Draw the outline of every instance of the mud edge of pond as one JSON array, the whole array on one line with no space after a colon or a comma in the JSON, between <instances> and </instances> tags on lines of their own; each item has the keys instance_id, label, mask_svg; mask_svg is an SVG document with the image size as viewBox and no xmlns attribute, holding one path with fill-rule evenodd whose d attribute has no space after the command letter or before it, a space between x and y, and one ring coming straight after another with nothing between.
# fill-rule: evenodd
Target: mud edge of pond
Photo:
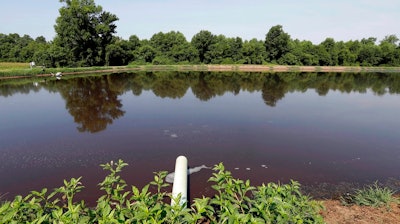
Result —
<instances>
[{"instance_id":1,"label":"mud edge of pond","mask_svg":"<svg viewBox=\"0 0 400 224\"><path fill-rule=\"evenodd\" d=\"M243 72L264 72L268 73L281 72L311 72L326 73L331 72L354 73L372 72L389 73L400 73L400 67L363 67L341 66L294 66L272 65L144 65L135 67L119 66L111 67L103 69L71 72L63 72L63 75L88 74L101 73L115 73L119 72L142 71L203 71L226 72L230 71ZM52 74L37 74L35 75L5 76L0 76L0 79L15 79L22 78L45 77L50 77ZM64 71L61 67L59 70Z\"/></svg>"}]
</instances>

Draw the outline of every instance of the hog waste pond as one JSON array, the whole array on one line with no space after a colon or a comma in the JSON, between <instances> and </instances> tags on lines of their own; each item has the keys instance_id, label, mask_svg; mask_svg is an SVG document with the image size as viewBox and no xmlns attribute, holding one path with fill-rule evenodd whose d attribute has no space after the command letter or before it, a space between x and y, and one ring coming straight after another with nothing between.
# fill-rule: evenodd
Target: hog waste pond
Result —
<instances>
[{"instance_id":1,"label":"hog waste pond","mask_svg":"<svg viewBox=\"0 0 400 224\"><path fill-rule=\"evenodd\" d=\"M114 160L122 159L129 164L121 174L128 184L141 187L153 180L153 172L165 170L172 173L177 155L185 155L189 161L189 168L210 167L220 162L237 178L250 179L252 185L270 182L287 183L292 179L300 182L305 192L316 198L332 198L351 189L378 181L399 191L400 167L400 74L368 73L364 74L338 73L272 73L192 72L140 72L100 75L90 75L83 77L64 76L60 79L0 80L0 195L9 200L19 194L27 194L30 190L51 189L62 185L64 179L82 176L82 182L85 188L78 196L93 203L102 194L97 185L106 175L99 165ZM207 181L212 173L212 169L202 169L189 175L190 197L210 196L214 192Z\"/></svg>"}]
</instances>

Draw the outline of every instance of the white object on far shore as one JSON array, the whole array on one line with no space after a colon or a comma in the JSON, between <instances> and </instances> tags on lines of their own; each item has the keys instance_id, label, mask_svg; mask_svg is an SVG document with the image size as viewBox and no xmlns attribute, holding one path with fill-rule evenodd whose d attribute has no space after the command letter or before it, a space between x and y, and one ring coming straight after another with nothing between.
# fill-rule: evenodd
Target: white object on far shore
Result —
<instances>
[{"instance_id":1,"label":"white object on far shore","mask_svg":"<svg viewBox=\"0 0 400 224\"><path fill-rule=\"evenodd\" d=\"M57 74L51 73L51 75L57 77L61 77L62 75L62 73L60 72L55 73Z\"/></svg>"}]
</instances>

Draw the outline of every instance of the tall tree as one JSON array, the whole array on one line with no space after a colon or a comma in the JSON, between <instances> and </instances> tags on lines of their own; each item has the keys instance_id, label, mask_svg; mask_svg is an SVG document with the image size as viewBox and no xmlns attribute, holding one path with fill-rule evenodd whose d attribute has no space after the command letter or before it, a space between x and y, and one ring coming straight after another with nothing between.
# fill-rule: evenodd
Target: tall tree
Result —
<instances>
[{"instance_id":1,"label":"tall tree","mask_svg":"<svg viewBox=\"0 0 400 224\"><path fill-rule=\"evenodd\" d=\"M228 57L232 60L230 57L232 56L227 53L230 49L229 42L228 44L228 39L223 35L217 35L215 39L215 43L214 43L208 47L208 51L205 53L203 62L215 64L221 64L223 60L228 58Z\"/></svg>"},{"instance_id":2,"label":"tall tree","mask_svg":"<svg viewBox=\"0 0 400 224\"><path fill-rule=\"evenodd\" d=\"M95 4L94 0L60 0L61 3L65 3L65 5L59 9L60 16L57 19L54 27L57 35L54 40L54 44L59 47L64 49L64 56L66 59L66 65L81 66L103 65L105 63L106 47L112 42L116 27L117 26L113 23L119 19L113 14L103 11L102 7Z\"/></svg>"},{"instance_id":3,"label":"tall tree","mask_svg":"<svg viewBox=\"0 0 400 224\"><path fill-rule=\"evenodd\" d=\"M327 38L320 44L321 48L327 52L328 56L326 59L327 59L324 64L324 65L333 66L338 65L338 57L339 51L336 45L336 43L334 39L332 38Z\"/></svg>"},{"instance_id":4,"label":"tall tree","mask_svg":"<svg viewBox=\"0 0 400 224\"><path fill-rule=\"evenodd\" d=\"M381 45L383 43L387 43L393 45L397 46L396 45L398 41L399 43L399 39L396 35L392 34L393 35L389 35L385 36L385 38L381 41Z\"/></svg>"},{"instance_id":5,"label":"tall tree","mask_svg":"<svg viewBox=\"0 0 400 224\"><path fill-rule=\"evenodd\" d=\"M338 42L336 44L338 51L338 65L342 65L347 66L355 65L356 59L357 59L357 55L353 54L347 47L346 43L345 43L342 41Z\"/></svg>"},{"instance_id":6,"label":"tall tree","mask_svg":"<svg viewBox=\"0 0 400 224\"><path fill-rule=\"evenodd\" d=\"M360 65L365 66L378 66L382 60L381 56L382 56L380 47L376 45L375 45L377 38L373 37L369 37L368 39L363 38L361 41L361 47L358 56L357 60L359 61Z\"/></svg>"},{"instance_id":7,"label":"tall tree","mask_svg":"<svg viewBox=\"0 0 400 224\"><path fill-rule=\"evenodd\" d=\"M210 50L211 44L212 46L215 42L216 44L216 36L211 33L210 31L202 30L200 32L194 35L191 41L191 44L198 50L200 62L205 62L205 57L206 53Z\"/></svg>"},{"instance_id":8,"label":"tall tree","mask_svg":"<svg viewBox=\"0 0 400 224\"><path fill-rule=\"evenodd\" d=\"M290 51L290 35L284 32L282 27L281 25L277 25L272 27L271 27L269 31L266 35L265 42L265 46L267 53L267 59L270 61L276 61L280 59L283 55Z\"/></svg>"},{"instance_id":9,"label":"tall tree","mask_svg":"<svg viewBox=\"0 0 400 224\"><path fill-rule=\"evenodd\" d=\"M398 46L397 48L397 43L399 40L396 35L388 35L381 41L379 47L380 45L382 56L382 61L379 63L382 65L391 66L395 66L400 64L400 49Z\"/></svg>"}]
</instances>

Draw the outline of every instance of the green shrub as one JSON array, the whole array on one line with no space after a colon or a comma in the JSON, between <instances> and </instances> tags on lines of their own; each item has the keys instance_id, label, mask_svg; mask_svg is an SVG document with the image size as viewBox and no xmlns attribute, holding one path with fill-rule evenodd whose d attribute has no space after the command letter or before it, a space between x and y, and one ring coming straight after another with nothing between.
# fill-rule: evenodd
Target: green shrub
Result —
<instances>
[{"instance_id":1,"label":"green shrub","mask_svg":"<svg viewBox=\"0 0 400 224\"><path fill-rule=\"evenodd\" d=\"M173 60L168 57L164 56L157 56L153 59L152 64L157 65L168 65L175 64Z\"/></svg>"},{"instance_id":2,"label":"green shrub","mask_svg":"<svg viewBox=\"0 0 400 224\"><path fill-rule=\"evenodd\" d=\"M392 196L394 195L394 191L386 187L380 187L376 181L374 184L364 188L356 190L354 194L347 194L344 196L342 196L340 200L341 200L342 204L346 205L350 205L354 204L364 206L371 206L376 207L387 206L392 202L396 202L396 199Z\"/></svg>"},{"instance_id":3,"label":"green shrub","mask_svg":"<svg viewBox=\"0 0 400 224\"><path fill-rule=\"evenodd\" d=\"M0 209L0 223L200 223L204 222L209 223L323 223L323 219L318 213L321 208L320 204L301 194L299 190L300 185L293 181L289 184L283 185L271 183L255 187L251 186L249 180L245 181L233 178L230 172L226 171L222 163L215 166L213 175L209 180L217 193L214 197L195 198L191 205L176 203L171 206L167 199L179 201L181 198L172 198L171 194L163 190L170 185L164 182L167 172L163 171L155 173L154 180L141 189L134 186L127 190L127 184L119 175L123 167L128 165L120 159L117 163L111 162L100 166L109 173L98 186L106 193L99 198L95 207L88 207L84 201L76 202L73 197L83 189L80 178L73 178L69 181L64 180L64 185L49 193L44 188L41 192L33 191L26 197L16 196L14 200L2 202ZM155 192L148 191L150 186L154 186Z\"/></svg>"}]
</instances>

